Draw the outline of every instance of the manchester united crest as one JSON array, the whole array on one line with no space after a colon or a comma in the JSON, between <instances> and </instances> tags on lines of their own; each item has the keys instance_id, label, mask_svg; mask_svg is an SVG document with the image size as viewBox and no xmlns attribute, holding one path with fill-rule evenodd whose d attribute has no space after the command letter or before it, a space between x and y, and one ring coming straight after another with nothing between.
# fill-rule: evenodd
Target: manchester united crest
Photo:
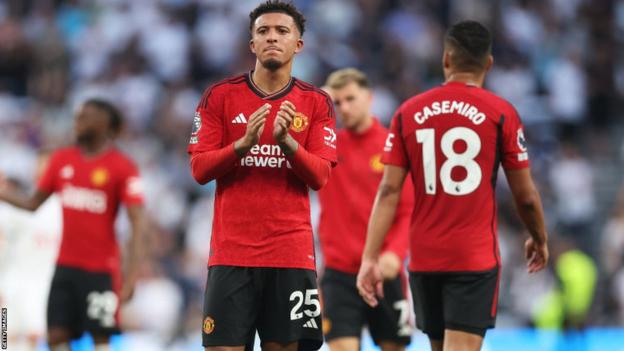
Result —
<instances>
[{"instance_id":1,"label":"manchester united crest","mask_svg":"<svg viewBox=\"0 0 624 351\"><path fill-rule=\"evenodd\" d=\"M381 154L374 154L370 160L370 166L373 171L377 173L382 172L383 172L384 166L384 165L381 161Z\"/></svg>"},{"instance_id":2,"label":"manchester united crest","mask_svg":"<svg viewBox=\"0 0 624 351\"><path fill-rule=\"evenodd\" d=\"M300 132L305 130L309 124L309 120L307 116L302 113L298 112L297 112L294 117L291 125L291 129L296 132Z\"/></svg>"},{"instance_id":3,"label":"manchester united crest","mask_svg":"<svg viewBox=\"0 0 624 351\"><path fill-rule=\"evenodd\" d=\"M92 171L90 178L91 181L94 186L99 186L97 187L104 185L109 179L109 175L108 171L104 168L96 168L96 169Z\"/></svg>"},{"instance_id":4,"label":"manchester united crest","mask_svg":"<svg viewBox=\"0 0 624 351\"><path fill-rule=\"evenodd\" d=\"M205 318L203 324L203 332L206 334L210 334L214 331L215 325L215 321L209 316Z\"/></svg>"}]
</instances>

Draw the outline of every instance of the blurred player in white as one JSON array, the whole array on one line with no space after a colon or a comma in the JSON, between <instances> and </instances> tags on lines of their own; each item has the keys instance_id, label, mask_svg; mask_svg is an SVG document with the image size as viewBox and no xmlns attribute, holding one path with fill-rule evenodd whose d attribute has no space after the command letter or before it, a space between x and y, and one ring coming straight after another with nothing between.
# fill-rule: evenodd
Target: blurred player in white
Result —
<instances>
[{"instance_id":1,"label":"blurred player in white","mask_svg":"<svg viewBox=\"0 0 624 351\"><path fill-rule=\"evenodd\" d=\"M0 202L0 305L7 308L8 326L8 344L11 350L20 351L34 351L45 336L46 326L46 308L49 289L59 245L62 227L61 206L57 197L53 195L34 213ZM44 153L39 156L36 178L37 180L47 164L48 154ZM2 178L0 182L4 182L7 187L20 187L19 183L11 179Z\"/></svg>"}]
</instances>

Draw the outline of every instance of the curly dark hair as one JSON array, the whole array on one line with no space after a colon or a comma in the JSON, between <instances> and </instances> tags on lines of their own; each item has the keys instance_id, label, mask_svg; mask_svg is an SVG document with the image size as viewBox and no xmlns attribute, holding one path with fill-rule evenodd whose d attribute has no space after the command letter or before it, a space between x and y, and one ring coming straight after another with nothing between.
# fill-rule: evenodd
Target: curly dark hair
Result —
<instances>
[{"instance_id":1,"label":"curly dark hair","mask_svg":"<svg viewBox=\"0 0 624 351\"><path fill-rule=\"evenodd\" d=\"M283 13L292 17L298 29L301 36L303 35L305 28L305 18L302 13L298 10L292 2L283 2L279 0L267 0L266 2L262 3L252 11L251 11L249 15L250 20L249 29L252 33L254 24L256 19L262 15L268 13Z\"/></svg>"},{"instance_id":2,"label":"curly dark hair","mask_svg":"<svg viewBox=\"0 0 624 351\"><path fill-rule=\"evenodd\" d=\"M123 117L120 111L115 105L110 102L103 99L96 98L92 98L85 101L84 104L93 106L102 111L108 114L109 118L109 129L113 134L117 135L121 130L123 126Z\"/></svg>"}]
</instances>

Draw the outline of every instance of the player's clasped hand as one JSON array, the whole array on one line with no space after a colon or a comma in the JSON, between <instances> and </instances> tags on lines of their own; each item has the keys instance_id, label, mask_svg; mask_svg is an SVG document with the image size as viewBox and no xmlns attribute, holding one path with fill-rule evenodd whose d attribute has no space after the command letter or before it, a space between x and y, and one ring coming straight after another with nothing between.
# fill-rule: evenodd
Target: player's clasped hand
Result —
<instances>
[{"instance_id":1,"label":"player's clasped hand","mask_svg":"<svg viewBox=\"0 0 624 351\"><path fill-rule=\"evenodd\" d=\"M356 283L358 291L366 303L372 307L376 307L378 304L378 297L383 299L383 277L380 268L375 260L367 259L363 259L357 278L357 283Z\"/></svg>"},{"instance_id":2,"label":"player's clasped hand","mask_svg":"<svg viewBox=\"0 0 624 351\"><path fill-rule=\"evenodd\" d=\"M279 143L283 142L288 134L288 131L291 125L296 113L296 108L292 102L286 100L280 105L280 109L277 113L274 123L273 138Z\"/></svg>"},{"instance_id":3,"label":"player's clasped hand","mask_svg":"<svg viewBox=\"0 0 624 351\"><path fill-rule=\"evenodd\" d=\"M527 267L528 273L534 273L544 269L548 261L549 255L548 247L546 243L539 243L535 242L532 238L528 238L525 243L525 257L527 260Z\"/></svg>"},{"instance_id":4,"label":"player's clasped hand","mask_svg":"<svg viewBox=\"0 0 624 351\"><path fill-rule=\"evenodd\" d=\"M267 116L270 112L271 106L269 103L265 103L249 117L247 125L246 132L244 138L249 148L257 144L264 129L265 124Z\"/></svg>"}]
</instances>

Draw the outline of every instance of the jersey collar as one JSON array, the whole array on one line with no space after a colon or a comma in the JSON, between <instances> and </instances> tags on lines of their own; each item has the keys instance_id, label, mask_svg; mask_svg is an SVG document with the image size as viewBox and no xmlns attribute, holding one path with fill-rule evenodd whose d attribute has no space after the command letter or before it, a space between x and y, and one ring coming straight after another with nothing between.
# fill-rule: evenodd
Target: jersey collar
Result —
<instances>
[{"instance_id":1,"label":"jersey collar","mask_svg":"<svg viewBox=\"0 0 624 351\"><path fill-rule=\"evenodd\" d=\"M253 70L245 74L245 79L248 86L256 95L263 99L270 100L276 100L287 95L293 88L295 79L291 76L289 81L283 88L276 92L271 94L268 94L264 92L254 83L252 78Z\"/></svg>"}]
</instances>

